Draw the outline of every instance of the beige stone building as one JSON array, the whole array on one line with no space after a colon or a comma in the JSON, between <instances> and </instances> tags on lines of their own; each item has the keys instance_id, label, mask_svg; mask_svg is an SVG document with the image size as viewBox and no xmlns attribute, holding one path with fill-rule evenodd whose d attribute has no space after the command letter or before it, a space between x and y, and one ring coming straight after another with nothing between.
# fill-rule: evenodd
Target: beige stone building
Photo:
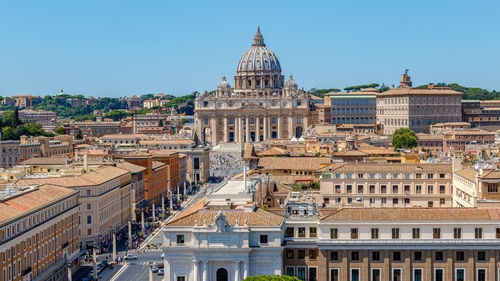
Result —
<instances>
[{"instance_id":1,"label":"beige stone building","mask_svg":"<svg viewBox=\"0 0 500 281\"><path fill-rule=\"evenodd\" d=\"M373 163L349 163L347 164L334 164L323 169L325 172L322 176L320 184L320 190L326 206L337 206L392 207L452 207L452 164L443 164Z\"/></svg>"},{"instance_id":2,"label":"beige stone building","mask_svg":"<svg viewBox=\"0 0 500 281\"><path fill-rule=\"evenodd\" d=\"M224 76L219 84L215 93L205 93L196 97L195 102L195 124L197 136L201 142L215 144L225 142L258 142L270 139L300 137L305 129L312 123L310 96L299 89L297 83L290 77L286 83L282 74L280 63L274 53L264 43L263 37L258 29L252 46L242 56L238 64L233 88Z\"/></svg>"},{"instance_id":3,"label":"beige stone building","mask_svg":"<svg viewBox=\"0 0 500 281\"><path fill-rule=\"evenodd\" d=\"M78 226L78 212L79 204L77 191L70 189L51 185L15 186L10 185L8 193L5 186L0 186L0 280L4 281L39 280L67 280L67 268L76 268L78 263L77 259L80 253Z\"/></svg>"},{"instance_id":4,"label":"beige stone building","mask_svg":"<svg viewBox=\"0 0 500 281\"><path fill-rule=\"evenodd\" d=\"M497 281L499 276L500 258L498 254L500 233L500 213L498 209L453 208L432 209L428 208L345 208L330 212L319 218L289 218L285 220L284 230L283 274L294 276L301 280L348 281L421 281L425 280L440 281L463 281L467 280L486 281Z\"/></svg>"},{"instance_id":5,"label":"beige stone building","mask_svg":"<svg viewBox=\"0 0 500 281\"><path fill-rule=\"evenodd\" d=\"M500 207L500 195L499 191L500 187L500 171L493 169L480 169L477 171L470 167L466 167L455 172L453 178L453 207L476 207L480 208L495 207Z\"/></svg>"},{"instance_id":6,"label":"beige stone building","mask_svg":"<svg viewBox=\"0 0 500 281\"><path fill-rule=\"evenodd\" d=\"M426 88L412 88L412 83L409 76L406 73L402 75L402 80L399 88L393 88L385 92L377 93L377 122L382 128L384 135L392 135L395 130L402 127L410 128L417 133L428 133L430 124L442 122L457 122L461 121L461 102L460 100L462 93L452 90L448 87L437 87L431 84Z\"/></svg>"},{"instance_id":7,"label":"beige stone building","mask_svg":"<svg viewBox=\"0 0 500 281\"><path fill-rule=\"evenodd\" d=\"M89 247L98 247L110 243L113 231L125 226L131 217L131 198L130 194L131 188L131 172L127 170L110 166L98 168L85 173L79 176L35 179L25 179L17 181L18 184L49 184L57 186L72 188L79 191L80 205L80 240L81 248L86 249Z\"/></svg>"}]
</instances>

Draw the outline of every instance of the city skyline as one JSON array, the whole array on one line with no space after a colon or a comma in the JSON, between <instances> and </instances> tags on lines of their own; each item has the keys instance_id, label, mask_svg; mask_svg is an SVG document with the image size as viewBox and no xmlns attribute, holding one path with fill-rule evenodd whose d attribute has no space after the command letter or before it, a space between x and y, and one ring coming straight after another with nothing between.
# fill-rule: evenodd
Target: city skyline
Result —
<instances>
[{"instance_id":1,"label":"city skyline","mask_svg":"<svg viewBox=\"0 0 500 281\"><path fill-rule=\"evenodd\" d=\"M253 1L252 5L228 2L171 4L151 1L148 5L116 2L73 4L56 1L41 4L33 1L22 4L4 3L0 12L5 24L0 27L5 43L0 48L4 55L0 73L5 80L0 87L0 96L23 94L55 94L61 89L70 94L117 97L161 92L179 96L195 91L214 90L224 73L233 87L237 60L250 46L256 29L259 25L268 46L275 51L282 65L284 75L293 74L301 88L343 88L347 86L371 83L397 85L401 73L409 67L415 86L432 82L459 83L464 86L479 87L491 90L500 90L494 66L500 62L500 58L495 51L500 47L500 40L493 36L500 24L494 21L493 13L500 5L492 1L484 1L483 5L461 2L422 3L417 6L391 1L380 3L324 3L319 1L307 6L296 2L284 4Z\"/></svg>"}]
</instances>

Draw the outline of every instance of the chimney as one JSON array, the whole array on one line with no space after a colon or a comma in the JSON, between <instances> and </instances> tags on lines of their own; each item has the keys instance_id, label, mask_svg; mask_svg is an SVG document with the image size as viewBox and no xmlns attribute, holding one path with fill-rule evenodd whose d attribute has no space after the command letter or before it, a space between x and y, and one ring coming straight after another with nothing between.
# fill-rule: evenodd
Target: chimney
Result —
<instances>
[{"instance_id":1,"label":"chimney","mask_svg":"<svg viewBox=\"0 0 500 281\"><path fill-rule=\"evenodd\" d=\"M88 168L88 155L86 152L84 155L84 160L83 158L84 164L83 162L84 167L84 171L87 172Z\"/></svg>"}]
</instances>

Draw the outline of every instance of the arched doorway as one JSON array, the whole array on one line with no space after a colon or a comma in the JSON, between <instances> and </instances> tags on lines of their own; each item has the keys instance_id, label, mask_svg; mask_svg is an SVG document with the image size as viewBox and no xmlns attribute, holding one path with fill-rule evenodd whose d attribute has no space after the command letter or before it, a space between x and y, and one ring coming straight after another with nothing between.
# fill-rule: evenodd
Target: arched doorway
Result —
<instances>
[{"instance_id":1,"label":"arched doorway","mask_svg":"<svg viewBox=\"0 0 500 281\"><path fill-rule=\"evenodd\" d=\"M219 268L216 273L216 281L228 281L228 274L227 270L223 268Z\"/></svg>"},{"instance_id":2,"label":"arched doorway","mask_svg":"<svg viewBox=\"0 0 500 281\"><path fill-rule=\"evenodd\" d=\"M299 138L302 136L303 130L301 126L297 126L299 127L296 127L295 137L298 139Z\"/></svg>"}]
</instances>

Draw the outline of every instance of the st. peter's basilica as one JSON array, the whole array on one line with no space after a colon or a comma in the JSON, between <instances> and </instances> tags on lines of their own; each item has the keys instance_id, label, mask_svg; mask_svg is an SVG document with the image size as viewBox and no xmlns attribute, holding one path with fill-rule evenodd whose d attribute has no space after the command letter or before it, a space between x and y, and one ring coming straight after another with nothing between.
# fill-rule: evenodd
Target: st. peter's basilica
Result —
<instances>
[{"instance_id":1,"label":"st. peter's basilica","mask_svg":"<svg viewBox=\"0 0 500 281\"><path fill-rule=\"evenodd\" d=\"M197 136L202 143L210 143L214 145L224 142L257 142L269 139L294 138L300 138L302 134L312 123L310 96L298 88L291 75L286 83L282 74L280 63L273 51L266 47L263 37L258 27L251 47L242 56L238 63L236 75L234 79L234 89L224 75L214 93L205 93L196 97L195 102L195 123Z\"/></svg>"}]
</instances>

